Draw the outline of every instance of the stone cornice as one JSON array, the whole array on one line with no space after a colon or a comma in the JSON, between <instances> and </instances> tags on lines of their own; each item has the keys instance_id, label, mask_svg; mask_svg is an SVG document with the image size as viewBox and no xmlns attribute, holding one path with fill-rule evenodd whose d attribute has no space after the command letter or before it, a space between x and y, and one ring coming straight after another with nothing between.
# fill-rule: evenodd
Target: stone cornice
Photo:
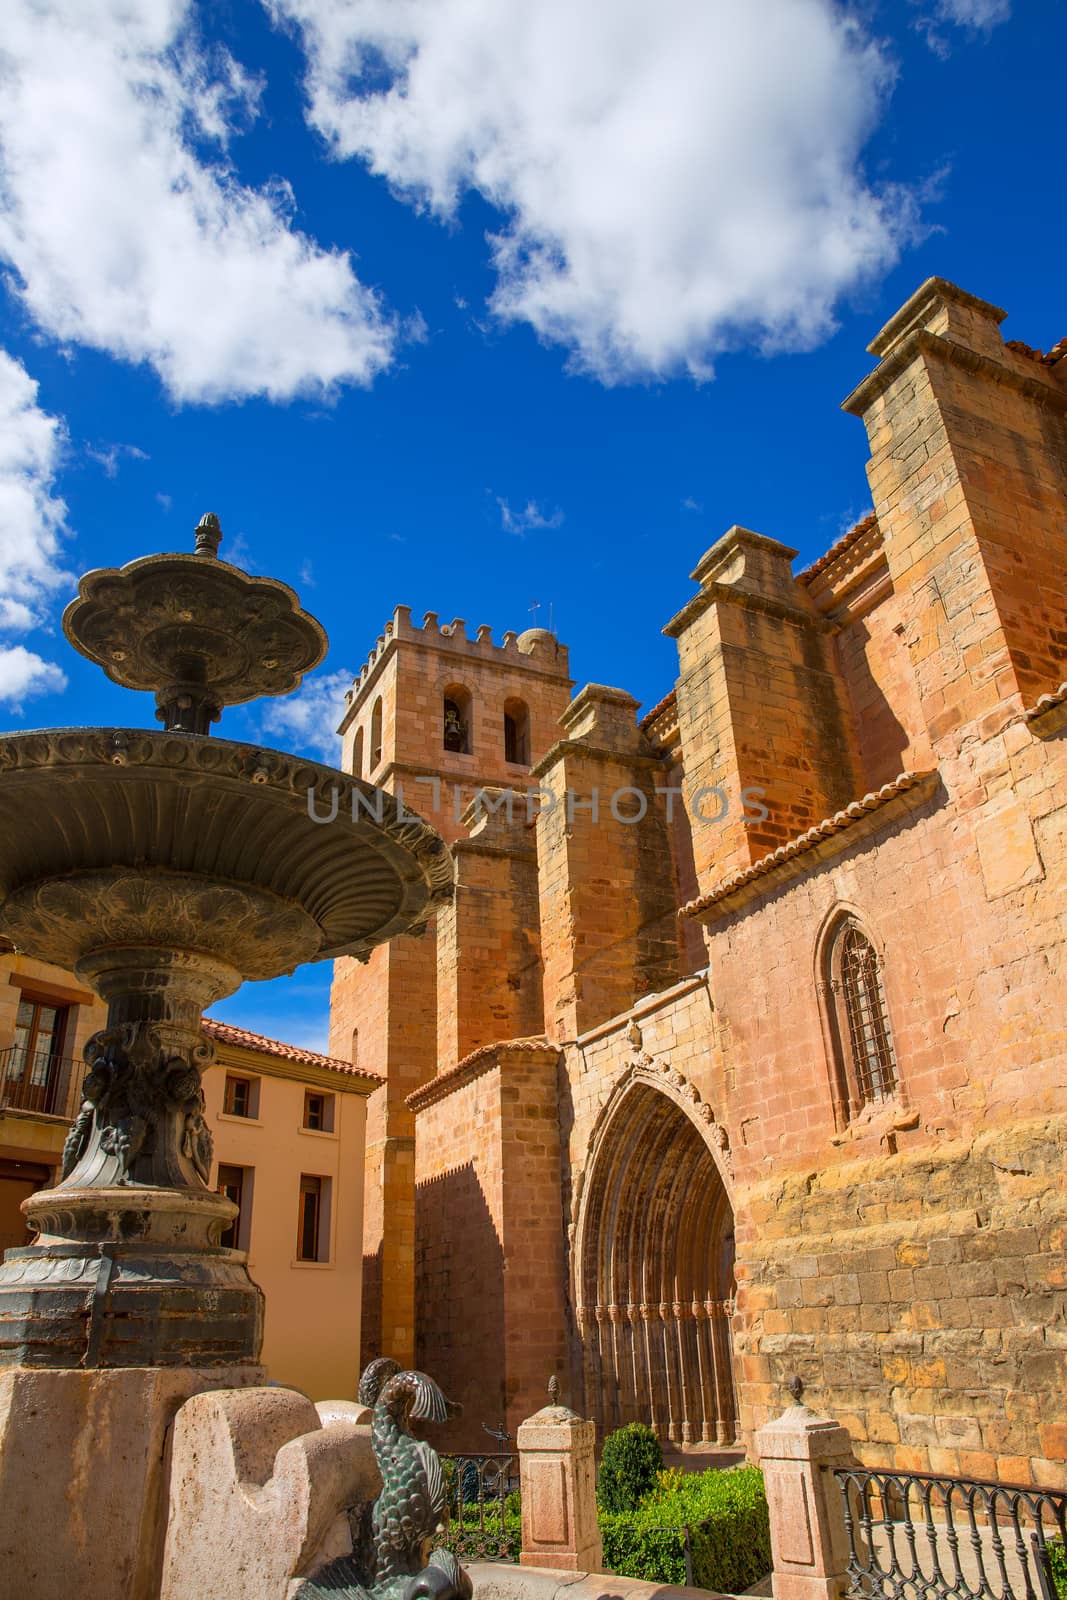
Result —
<instances>
[{"instance_id":1,"label":"stone cornice","mask_svg":"<svg viewBox=\"0 0 1067 1600\"><path fill-rule=\"evenodd\" d=\"M998 324L1002 323L1008 315L1006 311L941 277L933 276L924 281L883 327L867 347L868 353L880 357L887 355L912 325L918 325L923 317L945 303L958 305Z\"/></svg>"},{"instance_id":2,"label":"stone cornice","mask_svg":"<svg viewBox=\"0 0 1067 1600\"><path fill-rule=\"evenodd\" d=\"M842 402L841 410L862 417L869 408L917 357L928 355L1016 390L1039 404L1056 411L1067 412L1067 391L1050 373L1046 378L1017 370L1010 365L974 351L946 337L917 327L902 339L899 345Z\"/></svg>"},{"instance_id":3,"label":"stone cornice","mask_svg":"<svg viewBox=\"0 0 1067 1600\"><path fill-rule=\"evenodd\" d=\"M455 856L473 855L488 856L524 861L536 864L538 858L536 848L525 843L510 844L505 840L487 840L478 835L455 841L450 847Z\"/></svg>"},{"instance_id":4,"label":"stone cornice","mask_svg":"<svg viewBox=\"0 0 1067 1600\"><path fill-rule=\"evenodd\" d=\"M709 1002L713 1006L709 984L709 968L703 968L667 988L644 996L625 1012L618 1014L571 1040L563 1041L564 1044L575 1045L581 1049L622 1030L635 1021L674 1003L686 995L703 988L707 993Z\"/></svg>"},{"instance_id":5,"label":"stone cornice","mask_svg":"<svg viewBox=\"0 0 1067 1600\"><path fill-rule=\"evenodd\" d=\"M605 765L611 764L628 768L640 768L663 771L664 761L659 755L642 752L620 752L574 740L564 740L557 742L535 766L530 769L530 778L539 778L559 761L570 754Z\"/></svg>"},{"instance_id":6,"label":"stone cornice","mask_svg":"<svg viewBox=\"0 0 1067 1600\"><path fill-rule=\"evenodd\" d=\"M392 777L419 779L438 779L443 788L450 786L455 789L494 790L504 786L499 776L483 777L475 773L451 773L427 764L419 766L400 761L389 761L380 764L375 770L375 787L383 789ZM422 814L415 803L417 796L429 799L434 791L425 782L416 793L404 796L404 816L412 814L422 819ZM526 768L515 776L515 784L508 782L507 787L513 787L532 774L532 768ZM524 790L517 788L514 792L522 794ZM385 790L395 798L394 791ZM370 786L369 778L363 784Z\"/></svg>"},{"instance_id":7,"label":"stone cornice","mask_svg":"<svg viewBox=\"0 0 1067 1600\"><path fill-rule=\"evenodd\" d=\"M919 772L906 772L799 835L749 867L729 876L703 895L683 906L678 914L707 924L740 909L751 901L807 873L869 835L886 822L915 809L934 793L940 781L937 769Z\"/></svg>"},{"instance_id":8,"label":"stone cornice","mask_svg":"<svg viewBox=\"0 0 1067 1600\"><path fill-rule=\"evenodd\" d=\"M416 1114L440 1101L476 1079L505 1064L509 1057L537 1058L546 1065L556 1065L562 1049L543 1038L535 1037L501 1042L484 1046L472 1052L455 1066L408 1096L405 1103Z\"/></svg>"},{"instance_id":9,"label":"stone cornice","mask_svg":"<svg viewBox=\"0 0 1067 1600\"><path fill-rule=\"evenodd\" d=\"M662 630L664 635L675 639L713 604L719 603L732 605L817 631L830 631L831 625L817 613L788 605L768 597L758 595L726 583L712 582L691 599L668 623Z\"/></svg>"}]
</instances>

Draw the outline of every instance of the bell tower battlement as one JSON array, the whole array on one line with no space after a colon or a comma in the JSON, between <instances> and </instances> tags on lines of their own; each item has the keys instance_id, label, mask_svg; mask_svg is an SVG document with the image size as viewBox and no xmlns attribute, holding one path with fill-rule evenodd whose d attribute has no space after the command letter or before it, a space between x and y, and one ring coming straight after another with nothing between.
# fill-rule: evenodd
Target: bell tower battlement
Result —
<instances>
[{"instance_id":1,"label":"bell tower battlement","mask_svg":"<svg viewBox=\"0 0 1067 1600\"><path fill-rule=\"evenodd\" d=\"M395 792L401 787L407 807L437 821L450 841L464 833L459 819L473 789L492 786L526 787L530 769L559 738L559 720L570 700L568 649L548 629L532 628L520 634L508 630L499 645L485 623L469 638L463 618L442 625L434 612L426 613L421 627L413 624L409 606L397 606L349 691L341 727L343 769Z\"/></svg>"}]
</instances>

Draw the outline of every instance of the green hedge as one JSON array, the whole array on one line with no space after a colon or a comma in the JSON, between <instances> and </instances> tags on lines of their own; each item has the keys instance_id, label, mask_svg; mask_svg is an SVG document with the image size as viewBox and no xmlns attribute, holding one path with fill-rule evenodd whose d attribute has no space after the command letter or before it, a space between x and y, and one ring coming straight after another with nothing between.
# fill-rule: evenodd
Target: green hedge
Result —
<instances>
[{"instance_id":1,"label":"green hedge","mask_svg":"<svg viewBox=\"0 0 1067 1600\"><path fill-rule=\"evenodd\" d=\"M1049 1540L1047 1548L1052 1578L1057 1594L1067 1600L1067 1551L1060 1540Z\"/></svg>"},{"instance_id":2,"label":"green hedge","mask_svg":"<svg viewBox=\"0 0 1067 1600\"><path fill-rule=\"evenodd\" d=\"M605 1571L657 1583L683 1585L686 1581L684 1527L690 1526L693 1557L693 1581L697 1586L724 1593L739 1593L763 1577L771 1568L769 1525L762 1475L754 1466L700 1473L662 1472L656 1487L635 1510L617 1514L600 1510L599 1521L603 1541ZM518 1562L521 1545L521 1520L516 1495L508 1495L499 1554L478 1551L482 1535L476 1506L467 1504L452 1521L446 1543L462 1560L493 1559ZM483 1534L495 1543L501 1534L499 1511L485 1507Z\"/></svg>"},{"instance_id":3,"label":"green hedge","mask_svg":"<svg viewBox=\"0 0 1067 1600\"><path fill-rule=\"evenodd\" d=\"M686 1584L684 1526L691 1528L694 1585L724 1593L738 1593L763 1577L771 1568L769 1524L762 1474L755 1466L726 1470L713 1469L700 1474L662 1473L659 1486L635 1510L624 1514L600 1513L605 1569L620 1575L676 1585Z\"/></svg>"},{"instance_id":4,"label":"green hedge","mask_svg":"<svg viewBox=\"0 0 1067 1600\"><path fill-rule=\"evenodd\" d=\"M650 1425L634 1422L616 1430L605 1440L597 1481L597 1497L601 1511L612 1513L625 1513L633 1510L655 1489L663 1467L663 1451L659 1440Z\"/></svg>"}]
</instances>

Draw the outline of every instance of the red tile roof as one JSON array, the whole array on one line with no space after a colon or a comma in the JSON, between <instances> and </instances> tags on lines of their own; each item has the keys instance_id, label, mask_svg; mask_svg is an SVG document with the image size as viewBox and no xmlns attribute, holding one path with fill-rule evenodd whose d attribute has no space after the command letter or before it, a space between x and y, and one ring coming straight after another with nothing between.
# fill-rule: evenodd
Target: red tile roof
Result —
<instances>
[{"instance_id":1,"label":"red tile roof","mask_svg":"<svg viewBox=\"0 0 1067 1600\"><path fill-rule=\"evenodd\" d=\"M807 568L797 575L796 582L807 585L855 542L877 525L875 513L871 510L838 540L819 558Z\"/></svg>"},{"instance_id":2,"label":"red tile roof","mask_svg":"<svg viewBox=\"0 0 1067 1600\"><path fill-rule=\"evenodd\" d=\"M672 706L676 699L676 691L672 689L643 716L639 719L638 727L644 730L661 714Z\"/></svg>"},{"instance_id":3,"label":"red tile roof","mask_svg":"<svg viewBox=\"0 0 1067 1600\"><path fill-rule=\"evenodd\" d=\"M203 1024L204 1033L218 1042L302 1064L324 1068L372 1082L382 1082L380 1075L355 1067L351 1063L265 1036L210 1018L205 1018Z\"/></svg>"},{"instance_id":4,"label":"red tile roof","mask_svg":"<svg viewBox=\"0 0 1067 1600\"><path fill-rule=\"evenodd\" d=\"M1020 340L1014 340L1006 341L1006 347L1021 355L1045 365L1052 367L1067 356L1067 337L1063 337L1051 347L1048 352L1044 353Z\"/></svg>"},{"instance_id":5,"label":"red tile roof","mask_svg":"<svg viewBox=\"0 0 1067 1600\"><path fill-rule=\"evenodd\" d=\"M530 1036L504 1041L495 1042L475 1049L454 1066L408 1096L405 1103L413 1110L421 1110L449 1094L455 1089L491 1070L500 1057L519 1052L548 1052L557 1057L560 1048L542 1036Z\"/></svg>"}]
</instances>

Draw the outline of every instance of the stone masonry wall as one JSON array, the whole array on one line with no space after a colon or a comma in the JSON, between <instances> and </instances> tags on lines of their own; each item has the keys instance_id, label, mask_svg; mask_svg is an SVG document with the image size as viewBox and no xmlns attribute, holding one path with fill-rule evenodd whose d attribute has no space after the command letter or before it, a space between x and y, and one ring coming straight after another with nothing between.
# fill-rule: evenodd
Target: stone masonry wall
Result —
<instances>
[{"instance_id":1,"label":"stone masonry wall","mask_svg":"<svg viewBox=\"0 0 1067 1600\"><path fill-rule=\"evenodd\" d=\"M511 1434L537 1408L550 1375L565 1370L568 1356L557 1108L557 1050L517 1046L484 1056L414 1096L418 1119L416 1188L417 1242L416 1277L419 1312L418 1364L445 1381L450 1398L461 1402L465 1411L441 1431L444 1448L488 1449L482 1423L496 1427L503 1418Z\"/></svg>"}]
</instances>

